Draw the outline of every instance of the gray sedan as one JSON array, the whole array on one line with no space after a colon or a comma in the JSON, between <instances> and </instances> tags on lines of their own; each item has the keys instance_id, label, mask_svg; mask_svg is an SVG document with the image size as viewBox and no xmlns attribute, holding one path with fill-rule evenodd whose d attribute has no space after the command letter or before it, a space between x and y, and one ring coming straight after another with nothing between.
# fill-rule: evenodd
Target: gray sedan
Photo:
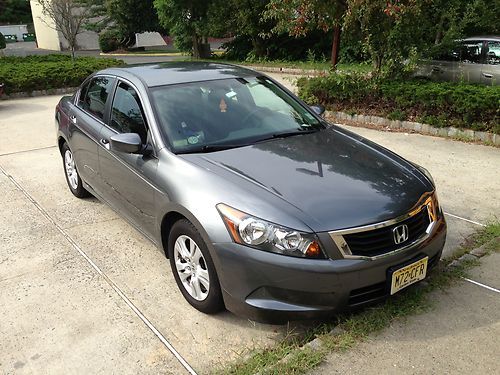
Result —
<instances>
[{"instance_id":1,"label":"gray sedan","mask_svg":"<svg viewBox=\"0 0 500 375\"><path fill-rule=\"evenodd\" d=\"M426 170L363 138L324 121L322 106L309 107L272 79L254 71L223 64L195 63L174 63L107 69L88 77L73 97L63 97L56 109L57 137L69 190L80 199L91 194L107 203L160 248L164 250L181 293L192 306L205 313L214 313L226 308L235 313L258 320L275 321L333 315L337 311L379 301L425 278L439 259L445 242L446 226L431 177Z\"/></svg>"}]
</instances>

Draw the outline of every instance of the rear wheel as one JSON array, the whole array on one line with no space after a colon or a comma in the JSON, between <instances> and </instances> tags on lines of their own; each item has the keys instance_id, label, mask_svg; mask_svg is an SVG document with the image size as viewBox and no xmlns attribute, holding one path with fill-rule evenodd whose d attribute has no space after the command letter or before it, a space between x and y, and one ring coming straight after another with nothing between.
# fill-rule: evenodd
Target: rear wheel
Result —
<instances>
[{"instance_id":1,"label":"rear wheel","mask_svg":"<svg viewBox=\"0 0 500 375\"><path fill-rule=\"evenodd\" d=\"M65 142L62 148L63 166L64 168L66 180L69 188L73 195L79 198L84 198L90 196L90 194L83 186L83 184L77 170L76 165L73 154L68 145Z\"/></svg>"},{"instance_id":2,"label":"rear wheel","mask_svg":"<svg viewBox=\"0 0 500 375\"><path fill-rule=\"evenodd\" d=\"M194 307L200 311L208 314L212 314L220 311L224 308L221 291L215 268L207 247L201 236L194 226L188 221L184 219L175 223L170 232L168 244L168 251L171 268L178 286L185 299Z\"/></svg>"}]
</instances>

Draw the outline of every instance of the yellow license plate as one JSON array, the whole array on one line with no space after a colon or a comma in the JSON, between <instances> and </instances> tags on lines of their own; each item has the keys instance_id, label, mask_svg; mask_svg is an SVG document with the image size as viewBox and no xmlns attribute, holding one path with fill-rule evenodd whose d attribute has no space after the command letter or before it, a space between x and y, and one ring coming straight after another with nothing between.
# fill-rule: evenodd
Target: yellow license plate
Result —
<instances>
[{"instance_id":1,"label":"yellow license plate","mask_svg":"<svg viewBox=\"0 0 500 375\"><path fill-rule=\"evenodd\" d=\"M427 269L428 257L426 257L409 265L399 269L393 272L392 276L391 285L391 295L407 287L412 284L424 279L426 277Z\"/></svg>"}]
</instances>

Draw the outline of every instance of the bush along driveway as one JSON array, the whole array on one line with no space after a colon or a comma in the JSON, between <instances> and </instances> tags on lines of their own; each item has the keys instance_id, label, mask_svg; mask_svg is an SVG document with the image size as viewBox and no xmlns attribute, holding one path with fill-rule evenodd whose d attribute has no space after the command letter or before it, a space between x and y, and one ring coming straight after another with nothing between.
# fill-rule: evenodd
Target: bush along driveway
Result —
<instances>
[{"instance_id":1,"label":"bush along driveway","mask_svg":"<svg viewBox=\"0 0 500 375\"><path fill-rule=\"evenodd\" d=\"M297 83L300 97L310 104L319 103L325 104L330 110L345 112L349 114L358 114L381 116L391 120L408 121L415 121L437 127L451 127L500 134L500 87L447 82L434 82L420 79L400 80L395 80L373 77L372 78L357 74L342 75L338 74L331 74L327 76L299 79Z\"/></svg>"},{"instance_id":2,"label":"bush along driveway","mask_svg":"<svg viewBox=\"0 0 500 375\"><path fill-rule=\"evenodd\" d=\"M5 91L7 95L18 93L31 93L35 91L42 91L74 87L78 87L84 79L94 72L103 69L110 67L123 65L122 61L114 59L109 59L90 57L79 57L72 61L69 56L63 55L49 55L45 56L12 57L0 57L0 83L5 83Z\"/></svg>"}]
</instances>

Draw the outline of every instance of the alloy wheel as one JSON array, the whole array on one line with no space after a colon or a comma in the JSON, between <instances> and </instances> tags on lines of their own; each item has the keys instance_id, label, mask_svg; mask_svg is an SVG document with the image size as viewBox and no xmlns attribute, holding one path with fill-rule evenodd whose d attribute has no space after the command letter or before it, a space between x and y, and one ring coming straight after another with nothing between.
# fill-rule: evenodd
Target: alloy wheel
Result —
<instances>
[{"instance_id":1,"label":"alloy wheel","mask_svg":"<svg viewBox=\"0 0 500 375\"><path fill-rule=\"evenodd\" d=\"M198 301L202 301L207 298L210 288L210 277L205 259L199 247L193 239L185 235L181 235L176 240L174 246L174 258L176 270L183 286L190 296Z\"/></svg>"},{"instance_id":2,"label":"alloy wheel","mask_svg":"<svg viewBox=\"0 0 500 375\"><path fill-rule=\"evenodd\" d=\"M74 159L71 151L70 150L66 150L64 156L64 162L66 174L68 178L68 181L71 187L76 190L78 187L78 174L76 168Z\"/></svg>"}]
</instances>

